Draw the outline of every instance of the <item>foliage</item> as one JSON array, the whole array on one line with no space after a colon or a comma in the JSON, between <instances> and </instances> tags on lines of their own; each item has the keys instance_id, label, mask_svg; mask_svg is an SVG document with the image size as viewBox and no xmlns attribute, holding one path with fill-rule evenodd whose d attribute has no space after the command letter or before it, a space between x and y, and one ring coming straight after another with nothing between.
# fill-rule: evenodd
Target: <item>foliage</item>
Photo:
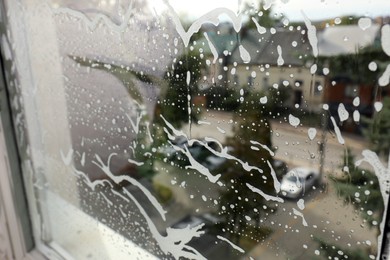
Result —
<instances>
[{"instance_id":1,"label":"foliage","mask_svg":"<svg viewBox=\"0 0 390 260\"><path fill-rule=\"evenodd\" d=\"M234 116L234 121L238 123L233 127L234 136L227 139L227 145L233 148L232 155L249 165L257 167L263 171L262 173L256 170L246 171L239 162L230 160L224 165L222 179L227 185L226 189L221 191L220 213L225 219L223 226L225 231L235 243L240 244L240 238L246 231L255 228L260 228L260 220L261 214L275 211L272 205L268 205L262 196L250 190L247 186L247 183L270 195L275 193L269 167L267 161L272 162L272 158L268 151L261 148L258 151L251 148L255 145L249 141L253 140L271 148L271 141L270 126L267 120L263 116L260 110L259 102L251 96L244 99Z\"/></svg>"},{"instance_id":2,"label":"foliage","mask_svg":"<svg viewBox=\"0 0 390 260\"><path fill-rule=\"evenodd\" d=\"M197 93L198 91L197 83L200 76L202 64L193 52L190 52L175 60L170 69L165 74L165 80L169 83L165 95L158 101L159 109L159 113L169 122L175 127L178 128L184 123L189 121L189 117L188 96L192 96L193 93ZM192 107L190 116L192 121L197 121L199 113L191 104ZM187 72L190 72L190 83L187 87ZM157 117L155 122L162 124L161 119Z\"/></svg>"},{"instance_id":3,"label":"foliage","mask_svg":"<svg viewBox=\"0 0 390 260\"><path fill-rule=\"evenodd\" d=\"M367 250L363 250L362 248L358 248L354 250L350 249L346 250L346 249L340 247L340 246L328 243L321 239L315 237L314 240L319 243L320 249L323 253L327 259L346 259L361 260L370 259L369 254L370 256L370 252Z\"/></svg>"},{"instance_id":4,"label":"foliage","mask_svg":"<svg viewBox=\"0 0 390 260\"><path fill-rule=\"evenodd\" d=\"M206 96L207 100L207 107L212 109L219 110L228 111L232 111L236 110L239 106L240 104L239 100L240 96L238 91L234 88L221 86L213 86L201 92Z\"/></svg>"},{"instance_id":5,"label":"foliage","mask_svg":"<svg viewBox=\"0 0 390 260\"><path fill-rule=\"evenodd\" d=\"M169 188L161 184L157 183L153 183L153 187L157 195L157 197L160 203L165 204L166 204L172 199L173 195L172 190Z\"/></svg>"},{"instance_id":6,"label":"foliage","mask_svg":"<svg viewBox=\"0 0 390 260\"><path fill-rule=\"evenodd\" d=\"M368 124L367 129L363 132L370 142L373 150L379 154L382 154L388 157L390 149L390 136L389 132L390 126L390 97L385 97L382 103L383 105L382 110L375 114L373 118L369 119L365 117L364 122Z\"/></svg>"},{"instance_id":7,"label":"foliage","mask_svg":"<svg viewBox=\"0 0 390 260\"><path fill-rule=\"evenodd\" d=\"M265 4L263 0L259 0L257 4L255 4L245 3L242 13L246 14L249 16L249 20L245 28L250 29L254 28L255 30L257 26L253 23L252 18L253 18L257 21L259 25L264 27L269 28L276 26L280 21L281 20L277 18L272 15L272 9L270 8L265 9Z\"/></svg>"},{"instance_id":8,"label":"foliage","mask_svg":"<svg viewBox=\"0 0 390 260\"><path fill-rule=\"evenodd\" d=\"M357 83L370 84L376 84L379 77L382 73L382 63L387 62L387 57L381 48L367 47L354 54L341 55L329 57L318 57L318 65L321 67L328 67L330 70L329 77L332 78L340 76L344 76L349 78L353 81ZM374 61L379 65L377 71L372 71L368 69L368 64Z\"/></svg>"},{"instance_id":9,"label":"foliage","mask_svg":"<svg viewBox=\"0 0 390 260\"><path fill-rule=\"evenodd\" d=\"M346 203L352 204L361 214L362 218L368 222L372 226L374 221L380 224L383 213L384 205L382 196L380 191L378 179L375 174L369 171L361 169L355 166L355 160L349 149L347 149L344 154L344 162L343 167L347 166L349 171L348 176L338 177L333 177L332 179L339 195L343 197Z\"/></svg>"}]
</instances>

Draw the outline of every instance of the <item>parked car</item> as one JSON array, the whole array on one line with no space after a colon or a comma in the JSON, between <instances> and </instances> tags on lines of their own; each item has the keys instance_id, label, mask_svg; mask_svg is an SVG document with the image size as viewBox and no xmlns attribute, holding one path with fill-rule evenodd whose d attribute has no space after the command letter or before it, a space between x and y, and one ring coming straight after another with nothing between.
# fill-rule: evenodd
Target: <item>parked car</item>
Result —
<instances>
[{"instance_id":1,"label":"parked car","mask_svg":"<svg viewBox=\"0 0 390 260\"><path fill-rule=\"evenodd\" d=\"M159 150L159 153L165 156L166 158L171 159L175 158L177 156L178 152L168 143L164 144ZM183 148L187 145L188 147L188 142L187 138L181 136L172 141L172 145L173 144L181 148Z\"/></svg>"},{"instance_id":2,"label":"parked car","mask_svg":"<svg viewBox=\"0 0 390 260\"><path fill-rule=\"evenodd\" d=\"M281 181L285 175L286 175L288 171L288 167L286 163L283 161L278 159L274 159L272 165L277 177L279 181Z\"/></svg>"},{"instance_id":3,"label":"parked car","mask_svg":"<svg viewBox=\"0 0 390 260\"><path fill-rule=\"evenodd\" d=\"M283 178L281 182L281 195L287 198L294 198L292 199L298 198L302 196L320 182L320 176L317 170L300 167L299 168L295 168L289 171Z\"/></svg>"},{"instance_id":4,"label":"parked car","mask_svg":"<svg viewBox=\"0 0 390 260\"><path fill-rule=\"evenodd\" d=\"M209 146L211 149L218 150L219 147L218 144L212 141L199 140L199 142L193 142L192 145L189 145L188 142L183 144L183 149L185 145L187 147L189 152L193 158L197 161L202 164L205 162L208 157L213 156L215 155L205 147L205 145ZM188 165L189 163L188 157L184 154L180 152L177 152L172 160L176 161L178 164L183 165Z\"/></svg>"}]
</instances>

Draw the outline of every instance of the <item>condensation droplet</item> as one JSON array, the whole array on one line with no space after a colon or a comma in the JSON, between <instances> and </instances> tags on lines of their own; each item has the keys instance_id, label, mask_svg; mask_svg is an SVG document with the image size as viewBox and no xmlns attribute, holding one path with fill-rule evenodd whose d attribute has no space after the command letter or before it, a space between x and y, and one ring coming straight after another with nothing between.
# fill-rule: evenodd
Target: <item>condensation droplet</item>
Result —
<instances>
[{"instance_id":1,"label":"condensation droplet","mask_svg":"<svg viewBox=\"0 0 390 260\"><path fill-rule=\"evenodd\" d=\"M265 96L260 98L260 103L262 104L266 104L268 100L267 97L268 96Z\"/></svg>"}]
</instances>

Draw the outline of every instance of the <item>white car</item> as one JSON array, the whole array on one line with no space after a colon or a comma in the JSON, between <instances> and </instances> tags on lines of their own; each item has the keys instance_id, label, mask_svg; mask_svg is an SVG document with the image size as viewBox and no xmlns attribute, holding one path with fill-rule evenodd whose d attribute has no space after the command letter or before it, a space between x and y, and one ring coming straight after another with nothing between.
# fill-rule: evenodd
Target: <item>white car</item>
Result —
<instances>
[{"instance_id":1,"label":"white car","mask_svg":"<svg viewBox=\"0 0 390 260\"><path fill-rule=\"evenodd\" d=\"M292 198L294 199L304 195L304 194L312 189L312 187L317 185L320 181L320 176L317 170L300 167L299 168L295 168L289 171L283 178L281 182L281 195L287 198Z\"/></svg>"}]
</instances>

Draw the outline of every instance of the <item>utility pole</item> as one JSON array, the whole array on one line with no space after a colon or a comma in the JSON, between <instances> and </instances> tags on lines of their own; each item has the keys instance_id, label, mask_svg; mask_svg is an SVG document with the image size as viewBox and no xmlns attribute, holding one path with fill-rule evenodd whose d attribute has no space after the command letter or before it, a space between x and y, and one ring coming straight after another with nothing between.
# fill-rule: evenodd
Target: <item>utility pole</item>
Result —
<instances>
[{"instance_id":1,"label":"utility pole","mask_svg":"<svg viewBox=\"0 0 390 260\"><path fill-rule=\"evenodd\" d=\"M318 149L320 154L320 164L319 169L320 179L322 179L324 167L325 158L326 150L326 137L328 122L328 118L327 113L325 110L322 114L321 124L322 128L321 141L320 141Z\"/></svg>"}]
</instances>

